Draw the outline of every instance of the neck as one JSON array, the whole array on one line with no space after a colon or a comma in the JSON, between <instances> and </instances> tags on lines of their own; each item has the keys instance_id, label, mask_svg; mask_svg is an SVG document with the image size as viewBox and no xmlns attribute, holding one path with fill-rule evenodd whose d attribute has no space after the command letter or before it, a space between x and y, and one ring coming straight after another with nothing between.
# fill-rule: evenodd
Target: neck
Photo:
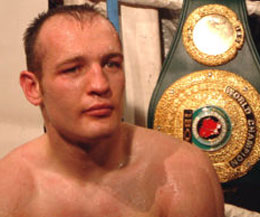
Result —
<instances>
[{"instance_id":1,"label":"neck","mask_svg":"<svg viewBox=\"0 0 260 217\"><path fill-rule=\"evenodd\" d=\"M93 140L86 142L76 142L74 143L65 139L61 136L51 127L47 127L47 136L48 140L47 145L47 154L51 160L48 161L53 168L59 172L63 172L72 177L86 180L86 178L94 178L102 172L118 169L126 164L128 160L129 152L131 141L131 137L130 132L122 123L117 131L117 132L109 137Z\"/></svg>"}]
</instances>

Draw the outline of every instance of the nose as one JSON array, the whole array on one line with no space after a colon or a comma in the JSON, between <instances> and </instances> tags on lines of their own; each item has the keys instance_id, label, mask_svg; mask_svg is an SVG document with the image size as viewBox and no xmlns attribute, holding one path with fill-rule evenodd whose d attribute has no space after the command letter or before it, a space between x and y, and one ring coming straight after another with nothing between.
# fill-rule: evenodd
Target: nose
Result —
<instances>
[{"instance_id":1,"label":"nose","mask_svg":"<svg viewBox=\"0 0 260 217\"><path fill-rule=\"evenodd\" d=\"M88 94L92 95L103 96L107 96L110 92L110 88L109 81L107 76L103 71L103 69L101 65L99 64L92 64L89 73L87 73L87 80L89 81L87 87L88 85Z\"/></svg>"}]
</instances>

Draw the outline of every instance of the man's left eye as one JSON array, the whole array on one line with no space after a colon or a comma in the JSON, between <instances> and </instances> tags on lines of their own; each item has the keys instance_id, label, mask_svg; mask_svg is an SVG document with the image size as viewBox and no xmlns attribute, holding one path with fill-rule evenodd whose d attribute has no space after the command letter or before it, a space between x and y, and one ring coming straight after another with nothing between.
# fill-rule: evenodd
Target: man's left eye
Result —
<instances>
[{"instance_id":1,"label":"man's left eye","mask_svg":"<svg viewBox=\"0 0 260 217\"><path fill-rule=\"evenodd\" d=\"M114 61L110 61L106 63L106 67L111 68L115 68L113 67L120 68L121 68L121 63L119 62Z\"/></svg>"}]
</instances>

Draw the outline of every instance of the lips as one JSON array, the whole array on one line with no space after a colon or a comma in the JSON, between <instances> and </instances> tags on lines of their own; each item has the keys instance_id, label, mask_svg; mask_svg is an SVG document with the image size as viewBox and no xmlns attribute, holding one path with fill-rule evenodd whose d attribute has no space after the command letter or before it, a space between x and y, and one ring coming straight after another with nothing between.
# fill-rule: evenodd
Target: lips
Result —
<instances>
[{"instance_id":1,"label":"lips","mask_svg":"<svg viewBox=\"0 0 260 217\"><path fill-rule=\"evenodd\" d=\"M114 108L111 104L94 104L84 111L84 113L90 116L99 117L103 117L110 116Z\"/></svg>"}]
</instances>

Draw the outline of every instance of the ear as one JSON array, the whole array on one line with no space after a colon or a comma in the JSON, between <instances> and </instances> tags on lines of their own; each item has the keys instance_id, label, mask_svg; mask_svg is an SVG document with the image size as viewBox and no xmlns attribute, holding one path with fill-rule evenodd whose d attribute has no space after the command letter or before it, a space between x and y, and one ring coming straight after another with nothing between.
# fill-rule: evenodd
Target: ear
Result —
<instances>
[{"instance_id":1,"label":"ear","mask_svg":"<svg viewBox=\"0 0 260 217\"><path fill-rule=\"evenodd\" d=\"M20 85L22 88L25 95L25 96L30 103L37 106L41 104L42 102L42 95L39 81L35 75L35 74L29 71L22 71L20 74Z\"/></svg>"}]
</instances>

